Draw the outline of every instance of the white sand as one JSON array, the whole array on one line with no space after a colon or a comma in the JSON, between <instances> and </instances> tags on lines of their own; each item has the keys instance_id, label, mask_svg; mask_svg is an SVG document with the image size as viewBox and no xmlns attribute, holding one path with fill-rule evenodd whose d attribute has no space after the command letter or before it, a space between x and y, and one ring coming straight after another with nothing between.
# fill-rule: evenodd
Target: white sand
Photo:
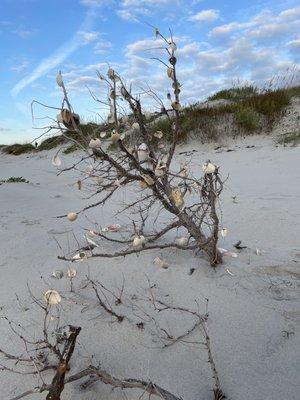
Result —
<instances>
[{"instance_id":1,"label":"white sand","mask_svg":"<svg viewBox=\"0 0 300 400\"><path fill-rule=\"evenodd\" d=\"M209 298L209 326L213 350L223 390L231 400L299 400L300 386L300 306L299 302L300 254L300 173L299 164L300 148L275 147L271 138L251 137L244 141L232 142L229 147L235 151L215 151L211 145L194 154L194 163L201 164L208 158L219 164L224 177L230 173L222 198L223 226L228 228L228 236L220 241L220 246L232 250L235 242L240 239L249 248L239 253L238 259L226 258L224 265L214 271L201 256L173 250L160 253L170 264L170 269L163 270L152 264L154 254L148 253L115 260L98 259L76 265L78 276L74 282L77 288L87 272L88 264L92 275L111 287L121 285L123 272L125 279L125 303L129 304L131 294L144 294L147 287L146 275L160 287L160 297L169 292L175 305L193 306L196 298L200 303L200 309L204 312L204 297ZM165 350L157 349L150 332L151 324L142 332L128 322L110 324L110 319L100 308L90 307L81 314L82 305L76 305L72 299L82 304L96 304L91 293L76 289L76 295L69 294L67 280L56 281L49 277L54 269L67 270L68 264L56 259L59 252L54 236L66 247L72 230L81 238L81 228L92 227L88 219L97 220L100 225L114 221L111 216L115 207L92 210L73 223L54 217L78 209L89 203L81 198L76 186L77 176L71 172L57 177L55 168L51 166L51 154L42 153L32 156L0 156L0 179L22 175L33 184L7 184L0 186L0 218L1 268L0 317L5 315L37 332L40 326L39 318L30 301L26 287L27 281L36 295L42 297L49 283L63 294L63 322L83 326L71 365L73 372L89 363L87 354L94 354L101 366L117 376L134 377L151 380L185 399L212 399L211 389L213 384L205 353L198 345L185 345L178 343ZM123 398L123 394L99 383L83 393L79 388L79 383L66 386L62 399L87 400ZM1 400L8 399L34 386L37 382L28 377L0 373ZM1 319L0 346L16 354L21 347ZM167 319L175 334L184 331L192 322L185 317L175 314ZM120 310L137 322L130 308L121 306ZM29 311L23 311L16 301L15 292ZM70 163L79 155L68 155L63 162ZM138 399L138 392L127 392L129 398ZM189 340L199 340L199 332L195 332ZM191 144L181 147L179 151L193 149ZM44 394L28 397L34 399L45 399ZM197 269L191 277L188 272L192 267ZM287 338L283 331L293 332ZM237 205L232 200L232 196L237 196ZM262 255L254 254L257 247ZM234 275L228 275L226 268Z\"/></svg>"}]
</instances>

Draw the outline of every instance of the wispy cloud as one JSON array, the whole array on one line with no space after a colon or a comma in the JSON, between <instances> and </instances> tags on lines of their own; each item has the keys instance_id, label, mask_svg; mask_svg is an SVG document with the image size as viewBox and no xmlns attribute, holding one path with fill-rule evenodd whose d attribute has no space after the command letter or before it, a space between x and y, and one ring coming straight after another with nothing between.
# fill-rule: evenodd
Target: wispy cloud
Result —
<instances>
[{"instance_id":1,"label":"wispy cloud","mask_svg":"<svg viewBox=\"0 0 300 400\"><path fill-rule=\"evenodd\" d=\"M11 93L13 96L17 96L22 90L48 72L59 65L65 60L82 45L86 43L86 41L83 36L81 32L89 32L93 24L96 15L93 9L89 9L86 14L85 18L83 22L72 38L63 45L56 50L53 54L41 61L39 65L33 70L31 74L22 79L12 88Z\"/></svg>"},{"instance_id":2,"label":"wispy cloud","mask_svg":"<svg viewBox=\"0 0 300 400\"><path fill-rule=\"evenodd\" d=\"M189 18L190 21L205 22L212 22L218 19L219 17L219 11L214 9L206 9L208 10L203 10L194 15Z\"/></svg>"}]
</instances>

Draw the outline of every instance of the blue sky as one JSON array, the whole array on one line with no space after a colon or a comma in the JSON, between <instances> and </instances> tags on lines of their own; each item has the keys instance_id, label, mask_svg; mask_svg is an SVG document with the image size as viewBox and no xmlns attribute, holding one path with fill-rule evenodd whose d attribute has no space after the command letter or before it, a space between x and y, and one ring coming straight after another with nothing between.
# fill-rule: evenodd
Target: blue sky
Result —
<instances>
[{"instance_id":1,"label":"blue sky","mask_svg":"<svg viewBox=\"0 0 300 400\"><path fill-rule=\"evenodd\" d=\"M300 0L273 1L237 0L91 0L0 0L0 143L26 142L41 134L41 130L34 129L31 118L30 104L34 99L52 106L60 106L61 94L55 82L56 72L61 69L75 110L86 120L99 120L106 112L91 100L87 87L100 96L105 95L104 88L97 78L95 71L106 72L108 63L123 75L126 81L138 89L147 83L162 96L169 84L164 69L150 58L159 52L151 49L157 46L153 31L147 24L159 27L162 32L168 33L168 27L172 29L178 45L178 59L179 79L182 84L182 99L185 104L203 99L211 93L238 81L252 81L260 85L275 75L285 75L287 70L300 67ZM35 113L37 117L53 116L53 112L36 106ZM47 120L36 119L34 126L41 127L48 124ZM145 98L145 107L151 110L152 103Z\"/></svg>"}]
</instances>

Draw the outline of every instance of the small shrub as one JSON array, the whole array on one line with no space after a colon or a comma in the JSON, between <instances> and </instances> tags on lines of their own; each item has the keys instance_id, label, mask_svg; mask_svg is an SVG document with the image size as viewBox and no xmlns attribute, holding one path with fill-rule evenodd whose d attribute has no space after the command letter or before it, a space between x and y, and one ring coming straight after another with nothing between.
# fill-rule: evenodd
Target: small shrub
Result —
<instances>
[{"instance_id":1,"label":"small shrub","mask_svg":"<svg viewBox=\"0 0 300 400\"><path fill-rule=\"evenodd\" d=\"M31 144L29 143L25 143L27 144L16 144L4 146L2 149L3 152L7 154L14 155L19 155L25 153L31 152L35 150L35 147Z\"/></svg>"},{"instance_id":2,"label":"small shrub","mask_svg":"<svg viewBox=\"0 0 300 400\"><path fill-rule=\"evenodd\" d=\"M222 99L234 101L240 101L248 98L257 94L258 94L258 89L255 87L251 85L248 86L236 87L222 90L217 92L213 95L207 98L211 101L214 100L218 100Z\"/></svg>"},{"instance_id":3,"label":"small shrub","mask_svg":"<svg viewBox=\"0 0 300 400\"><path fill-rule=\"evenodd\" d=\"M300 144L300 131L296 132L289 132L280 136L278 140L278 143L283 145L287 145L296 146L299 144Z\"/></svg>"},{"instance_id":4,"label":"small shrub","mask_svg":"<svg viewBox=\"0 0 300 400\"><path fill-rule=\"evenodd\" d=\"M62 136L54 136L46 139L38 146L38 150L41 151L45 150L49 150L58 146L66 142L66 139Z\"/></svg>"},{"instance_id":5,"label":"small shrub","mask_svg":"<svg viewBox=\"0 0 300 400\"><path fill-rule=\"evenodd\" d=\"M79 147L75 144L73 144L69 146L64 150L63 151L64 154L69 154L75 152L78 148Z\"/></svg>"},{"instance_id":6,"label":"small shrub","mask_svg":"<svg viewBox=\"0 0 300 400\"><path fill-rule=\"evenodd\" d=\"M1 180L0 182L3 183L29 183L29 181L22 177L11 177L5 180Z\"/></svg>"},{"instance_id":7,"label":"small shrub","mask_svg":"<svg viewBox=\"0 0 300 400\"><path fill-rule=\"evenodd\" d=\"M240 126L244 128L249 131L252 131L258 128L260 123L260 119L258 114L257 113L254 109L249 107L244 107L246 108L240 108L236 113L236 118Z\"/></svg>"}]
</instances>

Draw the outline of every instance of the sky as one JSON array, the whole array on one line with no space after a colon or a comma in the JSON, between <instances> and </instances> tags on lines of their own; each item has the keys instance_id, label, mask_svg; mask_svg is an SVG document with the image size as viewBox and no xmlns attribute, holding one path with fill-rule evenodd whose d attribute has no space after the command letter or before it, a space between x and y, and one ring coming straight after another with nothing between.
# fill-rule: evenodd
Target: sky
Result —
<instances>
[{"instance_id":1,"label":"sky","mask_svg":"<svg viewBox=\"0 0 300 400\"><path fill-rule=\"evenodd\" d=\"M57 72L61 70L74 110L86 121L101 121L107 111L91 98L90 91L101 98L106 96L105 88L98 78L96 72L106 73L109 66L115 69L136 92L141 92L147 85L165 99L170 83L164 66L152 57L165 57L159 40L155 38L153 26L167 36L170 28L177 44L178 75L182 88L182 103L187 104L202 100L216 91L240 83L250 82L262 86L276 75L281 83L285 75L289 81L300 66L300 0L278 0L268 1L246 0L43 0L0 0L0 144L31 141L45 131L56 111L34 104L34 121L31 112L31 102L35 100L53 107L61 107L62 94L55 80ZM156 108L149 98L144 98L145 109L150 112Z\"/></svg>"}]
</instances>

